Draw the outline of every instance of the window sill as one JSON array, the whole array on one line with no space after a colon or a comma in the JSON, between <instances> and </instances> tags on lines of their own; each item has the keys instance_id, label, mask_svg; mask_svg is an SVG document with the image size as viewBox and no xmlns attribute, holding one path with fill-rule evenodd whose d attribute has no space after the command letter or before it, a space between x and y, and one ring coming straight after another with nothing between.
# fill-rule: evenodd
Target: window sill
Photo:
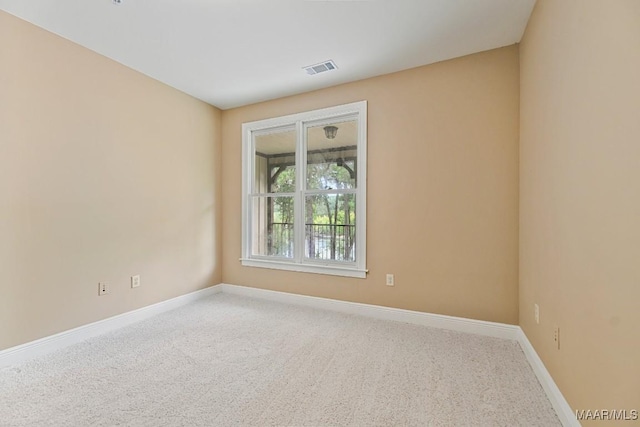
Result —
<instances>
[{"instance_id":1,"label":"window sill","mask_svg":"<svg viewBox=\"0 0 640 427\"><path fill-rule=\"evenodd\" d=\"M240 258L243 266L264 268L300 272L321 274L348 277L361 278L365 278L369 270L363 269L359 269L352 267L341 267L333 265L327 265L305 264L289 262Z\"/></svg>"}]
</instances>

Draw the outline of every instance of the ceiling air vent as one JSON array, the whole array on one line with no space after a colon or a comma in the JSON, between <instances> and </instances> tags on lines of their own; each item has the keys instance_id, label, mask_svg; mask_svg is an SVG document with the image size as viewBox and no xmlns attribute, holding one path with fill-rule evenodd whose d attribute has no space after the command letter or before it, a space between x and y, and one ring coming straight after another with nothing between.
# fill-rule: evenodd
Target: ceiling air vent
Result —
<instances>
[{"instance_id":1,"label":"ceiling air vent","mask_svg":"<svg viewBox=\"0 0 640 427\"><path fill-rule=\"evenodd\" d=\"M320 73L337 69L337 67L332 60L328 60L314 65L303 67L306 72L310 75L314 75Z\"/></svg>"}]
</instances>

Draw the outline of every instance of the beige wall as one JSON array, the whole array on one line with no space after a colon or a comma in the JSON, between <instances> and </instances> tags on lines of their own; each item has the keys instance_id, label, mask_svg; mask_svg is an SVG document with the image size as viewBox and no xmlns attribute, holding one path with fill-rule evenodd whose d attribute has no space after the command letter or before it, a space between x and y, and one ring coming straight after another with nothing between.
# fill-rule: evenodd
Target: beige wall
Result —
<instances>
[{"instance_id":1,"label":"beige wall","mask_svg":"<svg viewBox=\"0 0 640 427\"><path fill-rule=\"evenodd\" d=\"M518 177L518 129L519 91L518 48L512 46L432 65L313 92L230 110L223 111L223 282L302 294L509 323L517 323ZM242 267L238 260L241 255L241 123L352 102L368 100L368 172L367 243L369 276L365 279L339 278L321 275ZM385 273L396 274L396 287L385 287Z\"/></svg>"},{"instance_id":2,"label":"beige wall","mask_svg":"<svg viewBox=\"0 0 640 427\"><path fill-rule=\"evenodd\" d=\"M0 11L0 349L42 337L221 282L220 196L220 111L121 65ZM112 295L97 297L98 281L109 281ZM132 291L129 286L129 275L141 274L142 286Z\"/></svg>"},{"instance_id":3,"label":"beige wall","mask_svg":"<svg viewBox=\"0 0 640 427\"><path fill-rule=\"evenodd\" d=\"M640 30L640 3L636 0L572 0L554 1L538 0L521 45L520 254L520 323L573 409L640 409ZM560 326L561 350L554 349L553 328ZM540 304L540 325L534 323L533 303Z\"/></svg>"},{"instance_id":4,"label":"beige wall","mask_svg":"<svg viewBox=\"0 0 640 427\"><path fill-rule=\"evenodd\" d=\"M640 179L640 3L636 0L538 0L520 49L513 46L354 83L223 112L105 58L0 11L0 349L5 348L222 282L507 323L520 323L573 409L637 409L640 401ZM369 102L368 278L363 280L244 267L240 266L241 123L361 100ZM112 294L98 298L97 282L110 282ZM142 275L142 287L131 291L128 276ZM561 329L561 350L554 349L553 327ZM384 286L385 273L396 274L396 287ZM533 322L533 303L540 304L540 325Z\"/></svg>"}]
</instances>

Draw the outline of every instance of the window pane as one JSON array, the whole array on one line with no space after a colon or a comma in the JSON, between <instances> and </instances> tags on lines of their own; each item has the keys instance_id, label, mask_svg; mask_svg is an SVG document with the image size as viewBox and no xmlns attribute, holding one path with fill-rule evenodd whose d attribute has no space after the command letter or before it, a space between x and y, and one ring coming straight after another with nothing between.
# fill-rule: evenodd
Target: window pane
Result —
<instances>
[{"instance_id":1,"label":"window pane","mask_svg":"<svg viewBox=\"0 0 640 427\"><path fill-rule=\"evenodd\" d=\"M259 197L257 196L252 198L253 206L252 249L252 255L271 256L276 256L290 258L294 257L294 202L293 197Z\"/></svg>"},{"instance_id":2,"label":"window pane","mask_svg":"<svg viewBox=\"0 0 640 427\"><path fill-rule=\"evenodd\" d=\"M318 194L305 197L305 257L309 259L345 261L350 262L355 261L355 194Z\"/></svg>"},{"instance_id":3,"label":"window pane","mask_svg":"<svg viewBox=\"0 0 640 427\"><path fill-rule=\"evenodd\" d=\"M311 127L307 129L307 189L351 189L356 188L357 154L357 145L358 131L357 120L342 122L331 124Z\"/></svg>"},{"instance_id":4,"label":"window pane","mask_svg":"<svg viewBox=\"0 0 640 427\"><path fill-rule=\"evenodd\" d=\"M296 139L295 130L289 130L255 135L255 172L254 193L287 193L295 191L295 169Z\"/></svg>"}]
</instances>

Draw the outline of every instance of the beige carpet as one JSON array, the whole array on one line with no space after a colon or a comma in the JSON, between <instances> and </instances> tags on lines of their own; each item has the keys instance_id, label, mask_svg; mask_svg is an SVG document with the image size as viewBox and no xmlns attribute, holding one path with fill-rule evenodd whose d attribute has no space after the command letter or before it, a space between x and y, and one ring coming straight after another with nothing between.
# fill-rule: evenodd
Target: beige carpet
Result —
<instances>
[{"instance_id":1,"label":"beige carpet","mask_svg":"<svg viewBox=\"0 0 640 427\"><path fill-rule=\"evenodd\" d=\"M165 314L73 346L41 358L0 370L0 425L7 426L398 426L552 426L561 425L516 342L299 307L223 294L218 294Z\"/></svg>"}]
</instances>

